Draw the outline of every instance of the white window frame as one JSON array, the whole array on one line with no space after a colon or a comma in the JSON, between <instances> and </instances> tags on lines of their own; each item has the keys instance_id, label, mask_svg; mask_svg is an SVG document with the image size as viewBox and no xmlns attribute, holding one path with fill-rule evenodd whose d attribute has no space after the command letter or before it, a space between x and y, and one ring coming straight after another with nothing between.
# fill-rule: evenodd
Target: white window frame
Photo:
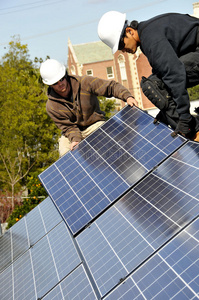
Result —
<instances>
[{"instance_id":1,"label":"white window frame","mask_svg":"<svg viewBox=\"0 0 199 300\"><path fill-rule=\"evenodd\" d=\"M114 78L114 75L113 68L114 67L110 66L106 68L107 76L108 79ZM110 74L108 70L111 69L112 72Z\"/></svg>"},{"instance_id":2,"label":"white window frame","mask_svg":"<svg viewBox=\"0 0 199 300\"><path fill-rule=\"evenodd\" d=\"M121 78L122 81L126 81L127 80L127 76L125 63L125 59L123 55L119 55L118 57L118 61L120 70Z\"/></svg>"},{"instance_id":3,"label":"white window frame","mask_svg":"<svg viewBox=\"0 0 199 300\"><path fill-rule=\"evenodd\" d=\"M87 77L88 76L93 76L93 70L91 69L90 69L86 70Z\"/></svg>"},{"instance_id":4,"label":"white window frame","mask_svg":"<svg viewBox=\"0 0 199 300\"><path fill-rule=\"evenodd\" d=\"M71 73L72 75L76 75L75 66L73 65L71 65Z\"/></svg>"}]
</instances>

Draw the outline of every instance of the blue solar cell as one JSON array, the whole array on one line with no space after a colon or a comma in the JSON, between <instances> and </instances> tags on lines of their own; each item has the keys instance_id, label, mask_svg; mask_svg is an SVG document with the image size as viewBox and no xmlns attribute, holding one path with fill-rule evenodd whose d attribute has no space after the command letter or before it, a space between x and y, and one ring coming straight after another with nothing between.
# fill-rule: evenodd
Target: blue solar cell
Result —
<instances>
[{"instance_id":1,"label":"blue solar cell","mask_svg":"<svg viewBox=\"0 0 199 300\"><path fill-rule=\"evenodd\" d=\"M137 185L134 190L138 196L135 195L135 197L141 197L145 199L160 211L166 216L180 226L183 226L197 216L199 212L199 203L197 199L177 188L171 184L161 179L160 172L158 172L158 168L154 173L145 178L142 184ZM192 180L191 176L188 180ZM185 178L187 173L184 173ZM157 174L158 173L158 176L153 176Z\"/></svg>"},{"instance_id":2,"label":"blue solar cell","mask_svg":"<svg viewBox=\"0 0 199 300\"><path fill-rule=\"evenodd\" d=\"M33 265L33 272L34 272L36 288L38 297L42 297L53 287L58 284L60 280L61 280L80 264L81 262L67 228L63 221L52 230L36 244L31 249L31 253Z\"/></svg>"},{"instance_id":3,"label":"blue solar cell","mask_svg":"<svg viewBox=\"0 0 199 300\"><path fill-rule=\"evenodd\" d=\"M17 299L84 299L124 299L198 299L199 249L199 218L198 184L199 174L199 144L187 141L182 137L171 138L171 130L162 124L154 125L151 117L137 108L131 108L127 106L78 145L76 149L66 154L40 175L50 197L45 200L0 238L0 250L8 250L1 265L0 281L3 285L0 289L0 298L4 300Z\"/></svg>"},{"instance_id":4,"label":"blue solar cell","mask_svg":"<svg viewBox=\"0 0 199 300\"><path fill-rule=\"evenodd\" d=\"M101 296L105 295L107 292L119 282L119 279L127 275L128 273L117 256L113 251L110 244L106 240L102 233L94 223L90 227L85 230L76 238L79 246L82 252L91 272L98 287L100 292Z\"/></svg>"},{"instance_id":5,"label":"blue solar cell","mask_svg":"<svg viewBox=\"0 0 199 300\"><path fill-rule=\"evenodd\" d=\"M47 294L43 299L46 300L50 300L54 299L58 300L69 299L76 299L93 300L97 299L97 298L91 285L89 281L86 273L83 267L81 265L68 276L54 289Z\"/></svg>"},{"instance_id":6,"label":"blue solar cell","mask_svg":"<svg viewBox=\"0 0 199 300\"><path fill-rule=\"evenodd\" d=\"M199 243L190 235L186 232L179 233L172 241L156 254L132 275L133 280L144 294L147 299L149 298L158 299L168 297L168 299L172 298L177 299L196 299L199 291L197 281L198 283L199 266L198 262L199 254Z\"/></svg>"},{"instance_id":7,"label":"blue solar cell","mask_svg":"<svg viewBox=\"0 0 199 300\"><path fill-rule=\"evenodd\" d=\"M46 233L43 221L42 222L42 217L39 208L39 206L37 206L34 210L30 211L30 212L27 216L26 220L27 224L27 228L29 236L29 241L30 245L34 245L39 239L43 237Z\"/></svg>"},{"instance_id":8,"label":"blue solar cell","mask_svg":"<svg viewBox=\"0 0 199 300\"><path fill-rule=\"evenodd\" d=\"M34 276L32 270L32 265L29 252L27 252L13 263L13 277L14 299L17 300L36 299L34 281Z\"/></svg>"},{"instance_id":9,"label":"blue solar cell","mask_svg":"<svg viewBox=\"0 0 199 300\"><path fill-rule=\"evenodd\" d=\"M136 108L131 108L127 106L119 113L109 120L96 131L79 144L79 146L73 151L68 153L40 175L40 179L70 228L73 234L76 234L113 202L117 200L120 196L136 183L144 176L177 148L184 143L185 139L181 138L173 139L170 135L170 130L161 124L157 126L153 124L151 117ZM134 130L139 129L139 134ZM163 132L162 137L159 132Z\"/></svg>"},{"instance_id":10,"label":"blue solar cell","mask_svg":"<svg viewBox=\"0 0 199 300\"><path fill-rule=\"evenodd\" d=\"M33 264L33 268L35 280L37 295L37 297L41 298L43 296L53 287L59 282L59 280L58 276L52 255L49 243L47 237L43 237L32 249L31 247L31 255Z\"/></svg>"},{"instance_id":11,"label":"blue solar cell","mask_svg":"<svg viewBox=\"0 0 199 300\"><path fill-rule=\"evenodd\" d=\"M193 228L199 228L199 219L197 219L182 232L181 232L165 245L159 252L154 254L149 260L144 263L126 280L112 291L105 299L107 300L118 299L122 300L135 299L180 299L197 299L199 290L198 280L199 276L199 265L198 261L199 255L199 242L194 238L198 231ZM190 234L194 231L194 235Z\"/></svg>"},{"instance_id":12,"label":"blue solar cell","mask_svg":"<svg viewBox=\"0 0 199 300\"><path fill-rule=\"evenodd\" d=\"M170 183L184 192L190 195L197 200L199 199L199 191L198 187L199 175L199 167L197 167L197 159L190 159L190 157L194 157L195 154L199 155L199 146L194 148L194 156L193 151L190 143L185 145L175 153L172 157L167 159L157 170L155 173L157 176ZM196 160L196 166L194 163Z\"/></svg>"},{"instance_id":13,"label":"blue solar cell","mask_svg":"<svg viewBox=\"0 0 199 300\"><path fill-rule=\"evenodd\" d=\"M62 222L53 229L55 230L50 231L48 235L49 242L52 253L56 266L57 271L60 279L62 279L74 269L81 263L81 261L73 242L70 236L69 235L68 231L64 222Z\"/></svg>"},{"instance_id":14,"label":"blue solar cell","mask_svg":"<svg viewBox=\"0 0 199 300\"><path fill-rule=\"evenodd\" d=\"M1 271L11 263L12 259L11 242L11 234L10 230L8 231L6 231L4 235L0 237L0 271Z\"/></svg>"},{"instance_id":15,"label":"blue solar cell","mask_svg":"<svg viewBox=\"0 0 199 300\"><path fill-rule=\"evenodd\" d=\"M3 300L8 300L13 299L13 292L12 285L13 287L12 270L12 266L10 265L1 273L0 274L0 299Z\"/></svg>"},{"instance_id":16,"label":"blue solar cell","mask_svg":"<svg viewBox=\"0 0 199 300\"><path fill-rule=\"evenodd\" d=\"M59 223L63 220L57 209L54 204L50 198L51 197L48 197L44 200L37 206L40 211L43 221L46 233L47 232L48 232ZM28 220L28 216L27 214L27 218Z\"/></svg>"},{"instance_id":17,"label":"blue solar cell","mask_svg":"<svg viewBox=\"0 0 199 300\"><path fill-rule=\"evenodd\" d=\"M109 289L113 288L119 280L118 275L126 270L129 273L136 269L140 264L172 238L176 234L181 231L182 226L186 226L192 220L196 217L199 212L199 206L198 201L157 177L152 174L150 174L117 202L114 206L97 219L92 225L78 236L77 240L94 278L96 281L102 296L107 293ZM116 260L114 262L110 260L112 265L120 266L118 272L111 273L111 269L108 263L109 257ZM104 283L102 288L100 278L106 276L107 283ZM113 286L109 287L110 281ZM117 252L117 258L114 256Z\"/></svg>"},{"instance_id":18,"label":"blue solar cell","mask_svg":"<svg viewBox=\"0 0 199 300\"><path fill-rule=\"evenodd\" d=\"M25 252L29 247L29 244L28 235L25 222L25 218L23 218L13 226L11 230L12 242L12 256L13 260L21 254Z\"/></svg>"},{"instance_id":19,"label":"blue solar cell","mask_svg":"<svg viewBox=\"0 0 199 300\"><path fill-rule=\"evenodd\" d=\"M115 289L109 293L106 297L103 298L106 300L116 300L114 299L121 300L128 300L132 299L141 300L146 300L146 298L141 293L141 292L132 280L133 279L129 278L126 280Z\"/></svg>"}]
</instances>

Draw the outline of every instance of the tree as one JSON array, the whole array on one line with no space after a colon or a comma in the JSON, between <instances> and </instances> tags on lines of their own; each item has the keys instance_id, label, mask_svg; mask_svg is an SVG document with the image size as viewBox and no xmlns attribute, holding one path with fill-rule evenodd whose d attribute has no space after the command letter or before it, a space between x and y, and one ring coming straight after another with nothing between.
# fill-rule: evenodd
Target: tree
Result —
<instances>
[{"instance_id":1,"label":"tree","mask_svg":"<svg viewBox=\"0 0 199 300\"><path fill-rule=\"evenodd\" d=\"M199 85L197 85L193 87L188 89L188 93L189 93L190 100L198 100L199 98Z\"/></svg>"},{"instance_id":2,"label":"tree","mask_svg":"<svg viewBox=\"0 0 199 300\"><path fill-rule=\"evenodd\" d=\"M105 112L105 117L107 121L114 113L113 112L115 108L115 101L116 103L115 99L110 99L102 96L98 96L98 98L100 105L101 110Z\"/></svg>"},{"instance_id":3,"label":"tree","mask_svg":"<svg viewBox=\"0 0 199 300\"><path fill-rule=\"evenodd\" d=\"M38 170L38 171L31 174L31 176L28 176L27 181L27 187L29 191L28 197L25 197L25 198L22 202L15 206L14 210L12 212L6 220L8 224L6 228L10 228L12 226L22 218L30 211L34 208L42 201L48 196L47 193L44 188L40 182L38 178L39 173L44 170Z\"/></svg>"},{"instance_id":4,"label":"tree","mask_svg":"<svg viewBox=\"0 0 199 300\"><path fill-rule=\"evenodd\" d=\"M55 146L57 142L59 131L47 115L45 106L46 102L46 89L40 79L39 70L35 68L29 57L27 45L22 45L19 38L14 37L14 40L9 43L9 51L2 59L0 67L0 90L1 88L0 101L1 108L0 115L0 126L1 130L0 141L0 179L1 185L4 189L9 187L14 198L15 188L18 182L18 187L25 185L27 176L30 171L39 168L47 166L54 162L58 157L58 152Z\"/></svg>"}]
</instances>

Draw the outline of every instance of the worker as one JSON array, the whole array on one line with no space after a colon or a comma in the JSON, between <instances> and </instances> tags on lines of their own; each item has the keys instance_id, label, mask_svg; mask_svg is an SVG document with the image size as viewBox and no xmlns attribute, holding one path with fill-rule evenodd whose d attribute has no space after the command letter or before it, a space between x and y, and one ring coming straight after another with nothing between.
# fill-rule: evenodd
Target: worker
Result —
<instances>
[{"instance_id":1,"label":"worker","mask_svg":"<svg viewBox=\"0 0 199 300\"><path fill-rule=\"evenodd\" d=\"M62 132L62 136L59 140L59 153L61 157L67 152L74 149L82 140L105 122L105 113L101 111L97 96L114 97L122 100L131 106L136 105L137 107L137 101L125 87L118 83L112 80L104 80L96 77L88 76L78 76L76 75L72 76L68 74L64 65L55 59L48 59L40 65L40 73L43 83L49 86L47 91L48 99L46 105L46 109L48 114Z\"/></svg>"},{"instance_id":2,"label":"worker","mask_svg":"<svg viewBox=\"0 0 199 300\"><path fill-rule=\"evenodd\" d=\"M143 77L141 84L143 91L150 101L160 109L158 118L174 129L175 134L179 133L189 139L199 140L199 117L192 116L190 112L190 102L187 88L195 86L199 83L199 19L186 14L172 13L163 14L141 22L134 20L130 23L126 18L126 14L114 11L109 11L102 16L98 25L98 34L100 39L111 48L113 54L118 50L129 53L134 54L139 47L148 60L152 68L152 74L147 78Z\"/></svg>"}]
</instances>

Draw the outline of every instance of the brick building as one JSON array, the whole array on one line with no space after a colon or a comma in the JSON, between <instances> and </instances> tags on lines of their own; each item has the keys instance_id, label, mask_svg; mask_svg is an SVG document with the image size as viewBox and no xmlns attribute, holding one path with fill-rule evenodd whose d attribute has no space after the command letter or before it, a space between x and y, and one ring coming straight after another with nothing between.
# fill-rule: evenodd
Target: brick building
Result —
<instances>
[{"instance_id":1,"label":"brick building","mask_svg":"<svg viewBox=\"0 0 199 300\"><path fill-rule=\"evenodd\" d=\"M68 43L68 70L69 74L80 75L89 75L98 77L109 80L113 79L119 82L129 89L136 99L140 108L146 110L150 109L154 107L150 101L145 97L141 90L140 85L141 77L144 76L148 77L151 73L151 68L146 57L144 56L142 52L138 50L134 55L129 54L118 51L113 55L110 48L100 41L96 42L74 45L73 46L69 38ZM117 101L118 110L120 109L123 103L121 101Z\"/></svg>"}]
</instances>

